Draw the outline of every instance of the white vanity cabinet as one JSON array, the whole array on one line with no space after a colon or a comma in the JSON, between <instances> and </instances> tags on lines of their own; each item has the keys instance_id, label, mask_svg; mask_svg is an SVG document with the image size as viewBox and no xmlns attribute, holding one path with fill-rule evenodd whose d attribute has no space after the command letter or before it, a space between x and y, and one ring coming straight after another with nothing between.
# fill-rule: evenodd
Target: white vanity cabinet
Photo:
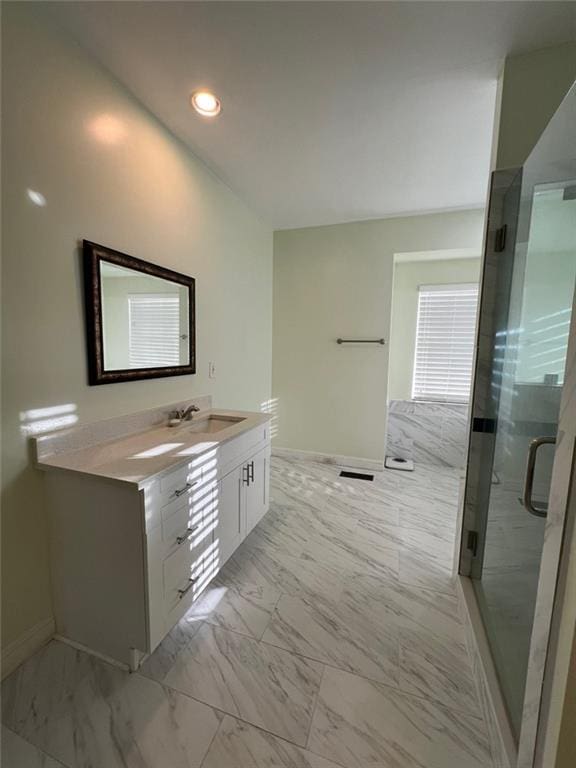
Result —
<instances>
[{"instance_id":1,"label":"white vanity cabinet","mask_svg":"<svg viewBox=\"0 0 576 768\"><path fill-rule=\"evenodd\" d=\"M270 448L257 452L246 465L246 473L247 481L245 485L245 534L249 534L266 512L268 508L269 474Z\"/></svg>"},{"instance_id":2,"label":"white vanity cabinet","mask_svg":"<svg viewBox=\"0 0 576 768\"><path fill-rule=\"evenodd\" d=\"M268 422L220 443L214 442L169 469L135 484L73 471L48 472L45 479L51 520L51 557L57 634L68 641L135 668L146 654L151 653L188 609L268 509L270 450Z\"/></svg>"},{"instance_id":3,"label":"white vanity cabinet","mask_svg":"<svg viewBox=\"0 0 576 768\"><path fill-rule=\"evenodd\" d=\"M245 537L262 517L268 508L270 447L266 446L239 467L220 479L216 488L215 502L214 506L216 521L214 532L215 553L219 567L225 563ZM224 515L219 511L224 510Z\"/></svg>"},{"instance_id":4,"label":"white vanity cabinet","mask_svg":"<svg viewBox=\"0 0 576 768\"><path fill-rule=\"evenodd\" d=\"M245 475L245 465L243 464L219 480L214 490L214 507L216 517L214 531L215 554L219 568L225 563L243 540L245 533L245 528L243 524L245 504L245 494L243 486L243 479ZM227 510L224 515L221 510Z\"/></svg>"}]
</instances>

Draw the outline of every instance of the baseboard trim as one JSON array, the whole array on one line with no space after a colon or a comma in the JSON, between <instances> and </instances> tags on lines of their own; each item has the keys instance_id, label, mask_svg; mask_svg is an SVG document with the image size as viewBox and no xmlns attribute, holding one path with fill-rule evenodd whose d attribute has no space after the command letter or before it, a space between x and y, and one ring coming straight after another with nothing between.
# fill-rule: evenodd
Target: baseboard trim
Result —
<instances>
[{"instance_id":1,"label":"baseboard trim","mask_svg":"<svg viewBox=\"0 0 576 768\"><path fill-rule=\"evenodd\" d=\"M338 466L364 469L368 469L374 471L383 471L384 467L384 461L369 459L365 458L305 451L287 448L277 447L273 446L272 451L273 455L290 459L314 461L320 463Z\"/></svg>"},{"instance_id":2,"label":"baseboard trim","mask_svg":"<svg viewBox=\"0 0 576 768\"><path fill-rule=\"evenodd\" d=\"M472 584L467 577L459 576L457 580L460 590L463 617L466 627L466 642L473 665L475 678L483 716L486 723L494 765L498 768L513 768L517 763L517 750L498 680L488 641Z\"/></svg>"},{"instance_id":3,"label":"baseboard trim","mask_svg":"<svg viewBox=\"0 0 576 768\"><path fill-rule=\"evenodd\" d=\"M128 664L121 662L103 653L101 653L83 644L70 639L62 635L55 634L54 639L75 649L83 652L121 669L125 671L130 671L130 668Z\"/></svg>"},{"instance_id":4,"label":"baseboard trim","mask_svg":"<svg viewBox=\"0 0 576 768\"><path fill-rule=\"evenodd\" d=\"M31 656L54 636L55 632L55 625L54 618L51 617L36 624L2 649L1 660L1 676L2 680Z\"/></svg>"}]
</instances>

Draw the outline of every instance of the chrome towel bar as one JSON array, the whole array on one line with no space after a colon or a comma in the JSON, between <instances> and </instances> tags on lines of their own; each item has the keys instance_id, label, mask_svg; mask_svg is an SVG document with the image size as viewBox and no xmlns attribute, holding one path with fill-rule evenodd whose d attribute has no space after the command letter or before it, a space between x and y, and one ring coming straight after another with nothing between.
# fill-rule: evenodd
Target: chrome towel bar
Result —
<instances>
[{"instance_id":1,"label":"chrome towel bar","mask_svg":"<svg viewBox=\"0 0 576 768\"><path fill-rule=\"evenodd\" d=\"M376 344L385 345L385 338L373 339L349 339L337 338L337 342L340 346L341 344L354 343L359 343Z\"/></svg>"}]
</instances>

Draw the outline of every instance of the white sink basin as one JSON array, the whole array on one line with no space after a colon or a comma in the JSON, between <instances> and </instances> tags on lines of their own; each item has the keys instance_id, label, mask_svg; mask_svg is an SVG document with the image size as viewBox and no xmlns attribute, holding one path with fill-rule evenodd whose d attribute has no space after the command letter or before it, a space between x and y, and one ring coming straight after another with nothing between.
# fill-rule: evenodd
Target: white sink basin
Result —
<instances>
[{"instance_id":1,"label":"white sink basin","mask_svg":"<svg viewBox=\"0 0 576 768\"><path fill-rule=\"evenodd\" d=\"M229 427L246 419L239 417L232 417L216 415L210 415L207 417L196 420L194 420L188 430L195 433L208 434L218 432Z\"/></svg>"}]
</instances>

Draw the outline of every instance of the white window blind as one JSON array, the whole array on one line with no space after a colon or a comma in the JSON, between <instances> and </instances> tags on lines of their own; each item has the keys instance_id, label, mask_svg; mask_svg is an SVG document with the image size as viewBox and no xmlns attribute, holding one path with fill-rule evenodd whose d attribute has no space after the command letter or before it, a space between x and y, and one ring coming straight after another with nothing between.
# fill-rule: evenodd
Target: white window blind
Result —
<instances>
[{"instance_id":1,"label":"white window blind","mask_svg":"<svg viewBox=\"0 0 576 768\"><path fill-rule=\"evenodd\" d=\"M467 402L470 396L478 293L478 284L420 286L419 292L415 358L412 395L413 399L453 402Z\"/></svg>"},{"instance_id":2,"label":"white window blind","mask_svg":"<svg viewBox=\"0 0 576 768\"><path fill-rule=\"evenodd\" d=\"M129 363L131 368L165 367L180 364L180 300L178 295L162 294L133 294L128 297L129 307Z\"/></svg>"}]
</instances>

